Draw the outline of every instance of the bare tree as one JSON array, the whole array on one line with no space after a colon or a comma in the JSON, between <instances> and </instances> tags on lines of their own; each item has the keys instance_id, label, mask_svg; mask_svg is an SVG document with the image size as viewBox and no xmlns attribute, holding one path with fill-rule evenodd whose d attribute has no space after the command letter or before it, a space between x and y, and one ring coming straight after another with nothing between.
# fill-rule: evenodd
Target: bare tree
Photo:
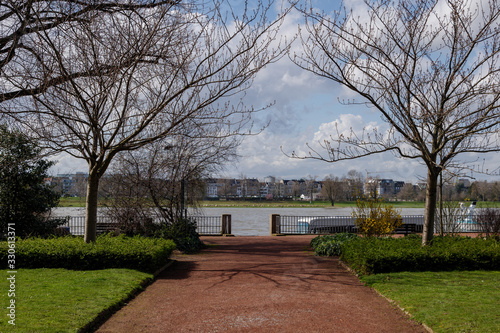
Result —
<instances>
[{"instance_id":1,"label":"bare tree","mask_svg":"<svg viewBox=\"0 0 500 333\"><path fill-rule=\"evenodd\" d=\"M500 182L496 181L498 182L495 182L491 185L490 190L488 193L487 197L489 201L500 201Z\"/></svg>"},{"instance_id":2,"label":"bare tree","mask_svg":"<svg viewBox=\"0 0 500 333\"><path fill-rule=\"evenodd\" d=\"M405 183L403 187L399 193L397 195L398 199L406 201L415 200L416 196L416 191L413 185L409 183Z\"/></svg>"},{"instance_id":3,"label":"bare tree","mask_svg":"<svg viewBox=\"0 0 500 333\"><path fill-rule=\"evenodd\" d=\"M377 199L382 195L379 191L380 185L380 181L381 181L377 175L376 177L368 178L366 179L364 195L369 198Z\"/></svg>"},{"instance_id":4,"label":"bare tree","mask_svg":"<svg viewBox=\"0 0 500 333\"><path fill-rule=\"evenodd\" d=\"M313 175L308 175L305 181L305 187L304 189L307 193L310 199L310 203L312 203L314 200L314 193L318 193L318 187L317 176Z\"/></svg>"},{"instance_id":5,"label":"bare tree","mask_svg":"<svg viewBox=\"0 0 500 333\"><path fill-rule=\"evenodd\" d=\"M345 177L345 182L347 182L348 192L347 196L348 200L355 201L356 199L361 197L363 193L363 188L364 178L363 173L357 171L352 169L348 171L347 175Z\"/></svg>"},{"instance_id":6,"label":"bare tree","mask_svg":"<svg viewBox=\"0 0 500 333\"><path fill-rule=\"evenodd\" d=\"M177 0L155 0L133 1L93 0L5 0L0 2L0 77L4 80L0 87L0 103L16 98L41 93L53 86L69 80L73 78L99 75L104 70L109 70L121 65L123 63L106 63L102 62L91 68L74 68L74 71L66 72L51 70L50 64L46 63L44 39L39 37L45 34L58 35L70 25L87 20L91 17L102 14L130 13L157 7L170 7L181 2Z\"/></svg>"},{"instance_id":7,"label":"bare tree","mask_svg":"<svg viewBox=\"0 0 500 333\"><path fill-rule=\"evenodd\" d=\"M486 181L476 181L471 184L470 191L471 199L478 201L486 201L486 198L488 194L491 190L492 184L491 184Z\"/></svg>"},{"instance_id":8,"label":"bare tree","mask_svg":"<svg viewBox=\"0 0 500 333\"><path fill-rule=\"evenodd\" d=\"M299 197L300 197L302 189L301 183L300 180L292 180L292 187L291 192L292 190L292 196L294 200Z\"/></svg>"},{"instance_id":9,"label":"bare tree","mask_svg":"<svg viewBox=\"0 0 500 333\"><path fill-rule=\"evenodd\" d=\"M89 242L95 239L99 182L114 158L121 153L139 148L161 139L178 135L197 137L223 137L246 134L252 131L251 115L256 110L242 106L242 102L230 103L230 98L247 89L258 71L281 56L287 47L276 40L282 15L275 21L268 21L267 14L272 2L265 5L260 1L257 7L238 16L220 11L223 1L216 1L201 5L194 1L185 1L153 8L136 8L129 10L85 14L76 22L68 22L56 32L44 30L37 34L37 45L43 52L43 58L32 64L34 73L54 72L65 78L60 84L51 86L39 94L26 98L15 98L8 106L6 114L36 137L41 139L51 151L64 152L87 161L89 168L88 188L87 192L85 241ZM192 128L209 128L214 124L222 124L217 133L189 132ZM69 73L97 71L93 76L76 76ZM107 68L101 64L118 64Z\"/></svg>"},{"instance_id":10,"label":"bare tree","mask_svg":"<svg viewBox=\"0 0 500 333\"><path fill-rule=\"evenodd\" d=\"M113 185L112 203L109 210L111 216L121 218L125 213L135 218L137 224L149 219L158 219L167 224L172 223L185 216L185 210L188 205L195 205L197 201L203 198L205 187L204 179L222 168L222 166L236 158L236 148L239 142L235 137L223 137L219 138L211 137L193 139L186 136L169 137L168 141L161 140L134 151L129 151L119 156L112 164L111 171L113 175L107 182ZM210 132L209 128L204 128L203 132Z\"/></svg>"},{"instance_id":11,"label":"bare tree","mask_svg":"<svg viewBox=\"0 0 500 333\"><path fill-rule=\"evenodd\" d=\"M322 148L311 148L311 157L330 162L353 159L389 151L400 157L420 160L427 166L427 185L423 245L427 244L433 237L438 178L442 171L459 165L458 156L469 153L484 153L500 151L499 129L500 125L499 105L500 93L499 67L500 53L500 6L498 1L434 0L412 1L366 0L367 12L360 17L344 8L331 15L314 11L311 6L304 6L302 10L306 18L305 31L301 33L303 53L291 57L302 68L338 83L356 93L364 103L378 111L389 127L387 131L338 133L321 144Z\"/></svg>"},{"instance_id":12,"label":"bare tree","mask_svg":"<svg viewBox=\"0 0 500 333\"><path fill-rule=\"evenodd\" d=\"M333 175L328 175L322 182L321 192L330 202L332 207L334 206L335 202L341 200L345 198L345 182L343 182L337 177Z\"/></svg>"}]
</instances>

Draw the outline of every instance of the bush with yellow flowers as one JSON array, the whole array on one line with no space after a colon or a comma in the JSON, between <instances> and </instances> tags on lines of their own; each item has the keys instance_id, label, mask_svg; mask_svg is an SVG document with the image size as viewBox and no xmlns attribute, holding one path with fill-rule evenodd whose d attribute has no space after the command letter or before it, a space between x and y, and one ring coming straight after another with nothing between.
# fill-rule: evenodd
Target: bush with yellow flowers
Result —
<instances>
[{"instance_id":1,"label":"bush with yellow flowers","mask_svg":"<svg viewBox=\"0 0 500 333\"><path fill-rule=\"evenodd\" d=\"M403 224L400 212L391 205L386 204L382 198L362 198L357 200L356 207L352 212L352 216L355 220L355 224L361 234L368 237L385 235L393 233L395 229L399 227Z\"/></svg>"}]
</instances>

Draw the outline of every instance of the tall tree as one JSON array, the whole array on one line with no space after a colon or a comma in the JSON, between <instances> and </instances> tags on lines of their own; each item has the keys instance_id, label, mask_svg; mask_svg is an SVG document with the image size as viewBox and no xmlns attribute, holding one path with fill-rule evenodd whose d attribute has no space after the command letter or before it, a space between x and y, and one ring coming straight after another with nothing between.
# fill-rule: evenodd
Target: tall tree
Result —
<instances>
[{"instance_id":1,"label":"tall tree","mask_svg":"<svg viewBox=\"0 0 500 333\"><path fill-rule=\"evenodd\" d=\"M119 66L123 63L106 63L102 62L91 68L81 68L75 67L73 72L56 70L46 58L46 39L39 37L48 34L55 36L63 32L71 25L88 20L89 18L103 14L129 13L156 7L172 6L181 2L177 0L153 0L131 1L109 0L4 0L0 2L0 76L2 80L0 87L0 104L11 99L41 93L53 86L77 77L85 77L99 75L102 71Z\"/></svg>"},{"instance_id":2,"label":"tall tree","mask_svg":"<svg viewBox=\"0 0 500 333\"><path fill-rule=\"evenodd\" d=\"M287 48L276 40L282 15L275 21L269 21L267 14L273 3L264 4L259 1L256 7L238 16L234 13L224 13L221 9L225 2L216 0L212 2L185 1L167 2L153 8L125 7L118 11L83 14L78 21L63 23L56 32L44 30L37 34L38 47L43 50L43 58L33 65L33 73L55 72L64 77L64 81L28 98L16 98L10 102L5 113L54 151L63 151L86 161L90 167L87 190L85 241L95 241L99 182L115 156L123 152L134 150L161 139L186 133L186 129L208 127L212 124L222 124L218 133L195 133L201 137L205 135L223 137L248 133L252 129L251 116L255 110L244 107L241 101L231 104L229 98L247 89L256 73L266 65L278 59ZM92 76L69 75L76 72L94 72ZM129 3L142 4L138 1Z\"/></svg>"},{"instance_id":3,"label":"tall tree","mask_svg":"<svg viewBox=\"0 0 500 333\"><path fill-rule=\"evenodd\" d=\"M349 201L354 201L363 196L364 180L363 173L352 169L348 171L347 175L344 177L344 181L347 183L346 185L348 189L348 194L347 196Z\"/></svg>"},{"instance_id":4,"label":"tall tree","mask_svg":"<svg viewBox=\"0 0 500 333\"><path fill-rule=\"evenodd\" d=\"M338 133L329 140L321 143L323 149L312 150L313 158L331 162L354 159L378 153L389 151L400 157L420 160L427 166L427 184L423 244L427 244L433 236L439 173L460 164L456 157L463 154L496 152L500 150L499 130L500 126L499 102L500 96L499 64L500 56L500 6L498 1L439 0L407 1L380 0L370 1L366 0L367 12L360 16L344 8L331 15L315 11L310 4L301 9L306 18L305 31L301 33L303 53L291 57L297 65L320 76L339 83L357 94L364 103L377 110L390 128L386 131L367 133Z\"/></svg>"},{"instance_id":5,"label":"tall tree","mask_svg":"<svg viewBox=\"0 0 500 333\"><path fill-rule=\"evenodd\" d=\"M127 214L127 208L140 216L145 216L149 217L153 214L167 224L175 223L180 217L185 217L184 211L188 204L195 205L197 201L203 197L205 186L204 179L208 178L212 173L221 170L222 166L236 157L236 151L239 141L235 137L223 138L208 137L192 139L186 136L170 137L167 143L161 140L135 151L130 151L118 157L113 163L111 169L113 176L106 179L106 183L113 189L111 195L114 205L111 210L114 216L122 216L122 212ZM209 131L205 127L202 131Z\"/></svg>"},{"instance_id":6,"label":"tall tree","mask_svg":"<svg viewBox=\"0 0 500 333\"><path fill-rule=\"evenodd\" d=\"M341 200L345 198L345 192L346 194L345 186L346 184L337 177L333 175L329 175L322 181L321 194L325 197L330 201L332 207L334 206L335 202Z\"/></svg>"},{"instance_id":7,"label":"tall tree","mask_svg":"<svg viewBox=\"0 0 500 333\"><path fill-rule=\"evenodd\" d=\"M31 235L44 235L54 232L54 228L58 225L58 221L51 221L48 217L50 210L58 204L59 194L55 193L44 181L47 176L48 169L54 163L42 158L40 148L21 133L10 129L4 125L0 125L0 217L1 239L5 236L9 226L14 228L17 236L24 237Z\"/></svg>"}]
</instances>

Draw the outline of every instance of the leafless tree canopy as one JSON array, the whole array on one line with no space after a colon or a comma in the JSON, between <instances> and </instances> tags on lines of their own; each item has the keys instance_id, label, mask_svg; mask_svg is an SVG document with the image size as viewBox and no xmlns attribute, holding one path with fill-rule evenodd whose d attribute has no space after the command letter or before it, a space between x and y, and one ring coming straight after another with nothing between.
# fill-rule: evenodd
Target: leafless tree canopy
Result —
<instances>
[{"instance_id":1,"label":"leafless tree canopy","mask_svg":"<svg viewBox=\"0 0 500 333\"><path fill-rule=\"evenodd\" d=\"M68 26L86 21L104 13L109 14L124 12L132 13L148 8L167 6L173 6L181 1L175 0L158 1L154 0L134 1L122 1L104 0L100 1L80 0L5 0L0 3L0 73L2 80L0 88L0 103L15 98L43 92L50 87L73 78L95 75L106 68L115 67L117 64L101 63L99 67L71 72L61 72L53 69L45 62L44 51L40 46L40 36L45 34L56 35L63 32Z\"/></svg>"},{"instance_id":2,"label":"leafless tree canopy","mask_svg":"<svg viewBox=\"0 0 500 333\"><path fill-rule=\"evenodd\" d=\"M303 53L292 56L293 61L304 69L341 84L353 91L370 107L377 109L390 127L387 131L339 133L332 135L331 140L322 143L322 149L312 149L310 157L328 161L348 160L390 150L401 157L421 160L428 168L428 187L426 214L426 226L429 230L424 229L424 241L429 240L432 235L436 194L437 177L442 170L453 167L458 154L495 152L500 149L499 129L500 125L499 103L500 93L499 61L500 57L500 4L497 0L485 1L447 0L400 1L366 1L368 12L360 17L344 8L331 15L314 11L310 5L302 8L307 21L302 36Z\"/></svg>"},{"instance_id":3,"label":"leafless tree canopy","mask_svg":"<svg viewBox=\"0 0 500 333\"><path fill-rule=\"evenodd\" d=\"M335 202L343 200L347 197L346 193L347 189L346 182L337 177L333 175L329 175L324 179L322 183L321 194L330 202L332 207L334 206Z\"/></svg>"},{"instance_id":4,"label":"leafless tree canopy","mask_svg":"<svg viewBox=\"0 0 500 333\"><path fill-rule=\"evenodd\" d=\"M171 223L182 217L188 204L192 207L196 207L196 202L204 197L205 187L204 180L217 171L221 170L222 166L236 158L236 151L239 141L236 137L224 137L220 138L210 137L194 139L180 135L166 140L161 140L134 151L129 151L119 156L112 164L110 177L106 177L104 182L108 186L111 199L114 204L110 210L113 216L122 215L124 211L131 211L152 216L166 223ZM209 131L205 127L204 131Z\"/></svg>"},{"instance_id":5,"label":"leafless tree canopy","mask_svg":"<svg viewBox=\"0 0 500 333\"><path fill-rule=\"evenodd\" d=\"M89 166L89 182L87 194L87 240L93 240L97 208L97 192L100 179L116 155L122 152L137 149L160 139L181 134L192 138L238 136L252 130L251 116L254 110L244 107L242 103L230 103L228 99L247 89L258 71L281 56L286 49L286 45L279 42L278 30L282 17L270 21L267 15L273 3L257 3L256 9L237 14L222 9L231 7L224 1L202 2L194 1L160 1L90 2L70 1L36 2L36 6L45 4L56 7L54 28L42 27L24 36L33 51L19 47L12 49L19 53L14 58L4 57L10 71L5 70L1 75L5 90L18 91L17 98L5 97L0 107L4 114L45 143L53 151L63 151L86 160ZM21 52L31 53L25 62L21 60ZM45 9L44 15L51 16L51 9ZM95 10L86 10L90 6Z\"/></svg>"}]
</instances>

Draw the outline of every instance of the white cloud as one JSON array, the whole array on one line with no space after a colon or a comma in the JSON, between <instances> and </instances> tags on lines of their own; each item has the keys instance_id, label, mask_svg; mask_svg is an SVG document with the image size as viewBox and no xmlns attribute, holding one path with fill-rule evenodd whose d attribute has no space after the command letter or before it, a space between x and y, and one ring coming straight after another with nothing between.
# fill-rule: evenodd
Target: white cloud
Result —
<instances>
[{"instance_id":1,"label":"white cloud","mask_svg":"<svg viewBox=\"0 0 500 333\"><path fill-rule=\"evenodd\" d=\"M256 76L252 87L247 91L243 103L259 108L276 100L272 107L256 115L256 124L263 124L271 121L270 126L261 134L245 138L239 150L241 157L240 161L233 165L229 165L223 175L229 177L238 177L243 174L248 177L261 178L270 175L287 179L306 177L310 175L323 179L326 175L333 174L337 176L345 175L349 170L354 169L364 174L371 173L380 177L408 181L417 181L419 177L426 177L425 168L416 160L407 160L395 157L390 153L379 154L355 160L331 163L314 160L304 160L292 159L284 155L280 147L287 153L294 151L305 157L309 151L305 143L314 145L336 134L335 123L341 133L348 134L351 128L360 135L364 127L369 133L372 129L387 130L387 124L381 121L378 113L363 106L338 104L337 98L346 101L353 98L360 102L359 98L351 91L333 82L300 69L285 56L279 61L268 66ZM84 160L78 160L65 156L59 156L60 162L51 169L61 173L66 173L80 171L87 172L87 166ZM298 12L292 12L284 21L281 33L289 38L297 34L297 26L301 23L302 19ZM485 169L493 170L500 166L500 153L478 156L480 163L484 157ZM355 15L362 15L366 13L361 0L348 3L355 7ZM316 1L312 3L317 7L332 6L334 10L339 5ZM291 49L300 52L300 43L294 43Z\"/></svg>"},{"instance_id":2,"label":"white cloud","mask_svg":"<svg viewBox=\"0 0 500 333\"><path fill-rule=\"evenodd\" d=\"M77 172L81 172L88 173L88 165L85 160L75 158L70 155L66 153L62 153L49 159L56 162L56 164L50 168L49 172L51 175L64 174L72 174Z\"/></svg>"},{"instance_id":3,"label":"white cloud","mask_svg":"<svg viewBox=\"0 0 500 333\"><path fill-rule=\"evenodd\" d=\"M332 136L336 137L337 133L345 136L349 136L352 132L360 137L365 133L370 133L374 130L380 130L380 125L375 122L366 122L361 115L347 114L341 114L338 119L331 122L321 124L318 131L314 134L314 141L321 141L328 140Z\"/></svg>"}]
</instances>

